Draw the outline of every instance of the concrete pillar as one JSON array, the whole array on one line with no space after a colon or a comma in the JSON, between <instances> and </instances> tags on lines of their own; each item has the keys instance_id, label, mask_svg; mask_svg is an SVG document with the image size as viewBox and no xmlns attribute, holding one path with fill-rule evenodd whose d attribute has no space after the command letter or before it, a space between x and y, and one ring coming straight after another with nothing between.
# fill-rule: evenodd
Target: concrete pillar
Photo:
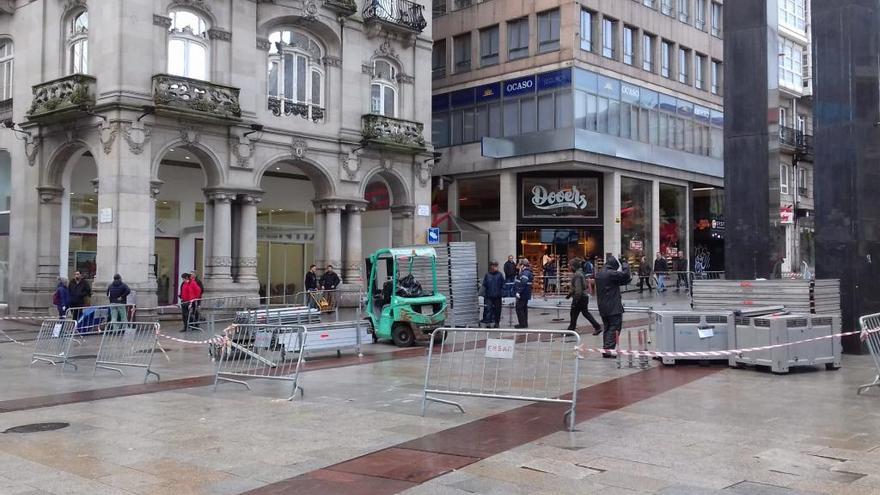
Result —
<instances>
[{"instance_id":1,"label":"concrete pillar","mask_svg":"<svg viewBox=\"0 0 880 495\"><path fill-rule=\"evenodd\" d=\"M62 197L65 192L63 188L47 187L39 187L38 191L40 198L40 202L38 214L39 218L37 283L54 289L58 275L67 277L66 266L62 267L59 257L61 233L61 215Z\"/></svg>"},{"instance_id":2,"label":"concrete pillar","mask_svg":"<svg viewBox=\"0 0 880 495\"><path fill-rule=\"evenodd\" d=\"M409 203L404 205L395 205L391 207L392 219L392 241L393 247L412 245L414 240L413 229L413 218L414 206Z\"/></svg>"},{"instance_id":3,"label":"concrete pillar","mask_svg":"<svg viewBox=\"0 0 880 495\"><path fill-rule=\"evenodd\" d=\"M341 206L334 204L324 205L325 213L325 230L324 245L325 261L324 266L331 265L338 271L342 264Z\"/></svg>"},{"instance_id":4,"label":"concrete pillar","mask_svg":"<svg viewBox=\"0 0 880 495\"><path fill-rule=\"evenodd\" d=\"M148 280L155 284L156 281L157 261L155 245L156 217L156 211L157 197L160 192L163 181L155 180L151 182L150 196L151 200L150 209L150 222L152 235L149 236L149 255Z\"/></svg>"},{"instance_id":5,"label":"concrete pillar","mask_svg":"<svg viewBox=\"0 0 880 495\"><path fill-rule=\"evenodd\" d=\"M202 241L203 249L202 258L204 266L202 268L204 272L202 276L206 279L211 277L213 273L210 260L212 256L213 232L213 203L206 197L204 205L203 220L203 230Z\"/></svg>"},{"instance_id":6,"label":"concrete pillar","mask_svg":"<svg viewBox=\"0 0 880 495\"><path fill-rule=\"evenodd\" d=\"M259 284L257 270L257 219L258 205L262 199L259 195L249 194L240 197L240 216L238 236L239 243L238 276L238 283L248 290L259 290Z\"/></svg>"},{"instance_id":7,"label":"concrete pillar","mask_svg":"<svg viewBox=\"0 0 880 495\"><path fill-rule=\"evenodd\" d=\"M361 216L366 209L365 205L359 204L347 206L347 232L346 249L345 272L345 279L348 284L363 284L363 275L361 267L364 260L362 249Z\"/></svg>"},{"instance_id":8,"label":"concrete pillar","mask_svg":"<svg viewBox=\"0 0 880 495\"><path fill-rule=\"evenodd\" d=\"M604 173L603 188L604 218L604 233L603 231L605 253L612 253L616 256L622 251L621 246L621 220L620 216L621 204L621 175L617 172Z\"/></svg>"},{"instance_id":9,"label":"concrete pillar","mask_svg":"<svg viewBox=\"0 0 880 495\"><path fill-rule=\"evenodd\" d=\"M231 268L231 242L232 232L231 205L234 195L228 192L219 191L210 193L210 198L213 202L213 218L211 246L212 255L208 262L211 266L212 278L207 282L212 291L229 290L232 283Z\"/></svg>"},{"instance_id":10,"label":"concrete pillar","mask_svg":"<svg viewBox=\"0 0 880 495\"><path fill-rule=\"evenodd\" d=\"M652 221L651 236L651 246L645 246L645 257L650 256L660 250L660 228L661 224L660 211L660 182L656 180L652 181L651 214Z\"/></svg>"}]
</instances>

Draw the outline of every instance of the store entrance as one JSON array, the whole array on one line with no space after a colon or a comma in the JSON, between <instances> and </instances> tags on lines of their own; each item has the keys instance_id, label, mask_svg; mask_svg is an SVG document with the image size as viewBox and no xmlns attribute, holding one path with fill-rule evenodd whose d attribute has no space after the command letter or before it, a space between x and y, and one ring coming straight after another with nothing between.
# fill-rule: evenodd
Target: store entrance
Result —
<instances>
[{"instance_id":1,"label":"store entrance","mask_svg":"<svg viewBox=\"0 0 880 495\"><path fill-rule=\"evenodd\" d=\"M582 228L560 227L530 228L518 229L520 249L520 256L528 259L534 268L535 274L543 276L544 270L543 263L545 255L554 257L558 275L562 275L569 271L568 266L570 260L576 257L587 259L597 257L601 258L603 246L603 230L601 226Z\"/></svg>"},{"instance_id":2,"label":"store entrance","mask_svg":"<svg viewBox=\"0 0 880 495\"><path fill-rule=\"evenodd\" d=\"M177 304L178 286L178 254L179 238L161 238L157 237L155 240L155 259L158 303L160 306L165 305Z\"/></svg>"}]
</instances>

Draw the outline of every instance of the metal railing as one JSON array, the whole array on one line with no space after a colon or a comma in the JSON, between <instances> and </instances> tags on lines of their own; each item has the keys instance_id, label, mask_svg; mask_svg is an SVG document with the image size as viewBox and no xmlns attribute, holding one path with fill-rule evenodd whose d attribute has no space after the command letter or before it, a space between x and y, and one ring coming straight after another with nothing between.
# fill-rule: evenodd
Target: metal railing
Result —
<instances>
[{"instance_id":1,"label":"metal railing","mask_svg":"<svg viewBox=\"0 0 880 495\"><path fill-rule=\"evenodd\" d=\"M225 332L226 339L219 353L219 362L216 370L214 388L215 392L220 381L240 384L251 390L250 384L245 380L258 379L278 380L290 382L292 386L291 394L287 400L293 400L297 391L302 394L303 390L299 385L299 375L303 360L303 350L307 337L307 329L301 325L286 326L274 325L234 325Z\"/></svg>"},{"instance_id":2,"label":"metal railing","mask_svg":"<svg viewBox=\"0 0 880 495\"><path fill-rule=\"evenodd\" d=\"M873 382L858 387L857 392L858 396L864 391L874 387L880 387L880 313L870 315L862 316L859 321L862 334L862 339L865 341L874 364L876 374Z\"/></svg>"},{"instance_id":3,"label":"metal railing","mask_svg":"<svg viewBox=\"0 0 880 495\"><path fill-rule=\"evenodd\" d=\"M144 382L145 384L151 374L159 380L161 375L151 370L152 361L155 349L158 345L158 338L160 327L159 323L145 322L113 322L102 333L101 343L96 357L94 373L99 369L115 371L121 375L125 374L122 368L129 367L145 369Z\"/></svg>"},{"instance_id":4,"label":"metal railing","mask_svg":"<svg viewBox=\"0 0 880 495\"><path fill-rule=\"evenodd\" d=\"M429 401L455 406L464 414L464 409L460 403L438 397L442 396L499 399L552 403L566 405L565 422L571 431L574 427L579 374L579 363L574 348L580 344L580 336L573 331L440 328L433 331L432 340L445 335L444 344L429 347L421 412L424 417Z\"/></svg>"},{"instance_id":5,"label":"metal railing","mask_svg":"<svg viewBox=\"0 0 880 495\"><path fill-rule=\"evenodd\" d=\"M423 6L409 0L366 0L362 14L366 21L374 19L378 20L416 32L422 32L428 24L423 13Z\"/></svg>"},{"instance_id":6,"label":"metal railing","mask_svg":"<svg viewBox=\"0 0 880 495\"><path fill-rule=\"evenodd\" d=\"M54 365L71 366L77 370L77 365L70 360L70 348L76 332L76 321L68 319L46 319L42 323L36 339L31 364L42 362Z\"/></svg>"},{"instance_id":7,"label":"metal railing","mask_svg":"<svg viewBox=\"0 0 880 495\"><path fill-rule=\"evenodd\" d=\"M780 143L793 149L802 155L806 158L812 157L813 153L813 136L795 128L779 125L779 137Z\"/></svg>"}]
</instances>

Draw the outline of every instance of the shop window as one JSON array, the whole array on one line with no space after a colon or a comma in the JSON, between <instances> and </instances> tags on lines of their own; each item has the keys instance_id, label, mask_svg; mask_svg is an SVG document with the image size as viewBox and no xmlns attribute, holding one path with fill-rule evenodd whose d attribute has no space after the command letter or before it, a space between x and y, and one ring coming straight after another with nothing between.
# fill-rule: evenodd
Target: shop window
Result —
<instances>
[{"instance_id":1,"label":"shop window","mask_svg":"<svg viewBox=\"0 0 880 495\"><path fill-rule=\"evenodd\" d=\"M682 257L687 257L687 248L685 228L687 227L687 191L685 187L661 183L659 187L660 227L660 251L669 257L675 257L679 252Z\"/></svg>"},{"instance_id":2,"label":"shop window","mask_svg":"<svg viewBox=\"0 0 880 495\"><path fill-rule=\"evenodd\" d=\"M458 207L459 216L466 221L500 221L500 176L492 176L470 179L461 179L457 181Z\"/></svg>"},{"instance_id":3,"label":"shop window","mask_svg":"<svg viewBox=\"0 0 880 495\"><path fill-rule=\"evenodd\" d=\"M621 225L621 245L624 257L634 264L638 262L642 256L652 259L652 198L653 186L652 182L628 177L621 177L621 209L620 213Z\"/></svg>"}]
</instances>

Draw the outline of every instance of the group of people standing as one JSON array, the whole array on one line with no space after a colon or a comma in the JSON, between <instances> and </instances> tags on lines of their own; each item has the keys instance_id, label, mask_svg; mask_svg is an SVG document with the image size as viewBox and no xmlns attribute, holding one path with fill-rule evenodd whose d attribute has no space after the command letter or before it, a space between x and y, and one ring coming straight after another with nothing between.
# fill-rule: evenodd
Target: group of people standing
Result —
<instances>
[{"instance_id":1,"label":"group of people standing","mask_svg":"<svg viewBox=\"0 0 880 495\"><path fill-rule=\"evenodd\" d=\"M307 305L311 308L317 308L316 294L321 291L331 291L324 294L325 299L332 308L334 292L341 283L341 279L334 269L332 265L327 266L322 276L318 278L317 271L317 265L311 264L305 276L304 284L305 289L309 296Z\"/></svg>"},{"instance_id":2,"label":"group of people standing","mask_svg":"<svg viewBox=\"0 0 880 495\"><path fill-rule=\"evenodd\" d=\"M598 335L604 332L604 349L614 349L622 326L624 310L621 295L621 287L629 284L632 279L628 265L610 254L602 269L596 272L591 261L575 258L569 264L573 273L567 297L571 302L569 330L575 330L579 316L583 315L593 327L593 335ZM488 272L484 277L481 290L484 298L485 309L481 323L497 328L500 324L502 304L502 298L506 296L506 287L512 286L518 323L514 328L519 329L528 328L528 303L532 296L532 288L534 277L530 262L526 259L516 260L511 254L500 273L496 260L490 263ZM595 290L602 324L596 320L588 309L590 289L589 275L595 273ZM607 353L602 357L613 357Z\"/></svg>"},{"instance_id":3,"label":"group of people standing","mask_svg":"<svg viewBox=\"0 0 880 495\"><path fill-rule=\"evenodd\" d=\"M684 285L685 291L690 290L690 284L688 274L689 265L687 259L677 254L672 257L671 268L670 272L670 261L662 253L657 252L652 266L643 255L640 261L638 270L639 284L639 292L642 293L646 285L649 291L654 290L651 283L653 279L656 283L656 289L659 294L667 290L666 285L671 272L675 279L675 288L676 292L680 292L680 287Z\"/></svg>"},{"instance_id":4,"label":"group of people standing","mask_svg":"<svg viewBox=\"0 0 880 495\"><path fill-rule=\"evenodd\" d=\"M64 319L69 309L74 320L79 320L82 315L83 310L91 305L92 287L88 280L83 277L81 271L75 271L73 280L69 281L63 277L59 277L57 286L53 296L53 302L60 317ZM132 293L128 285L123 282L120 274L115 274L112 282L107 286L106 294L109 304L109 321L128 321L128 300Z\"/></svg>"}]
</instances>

